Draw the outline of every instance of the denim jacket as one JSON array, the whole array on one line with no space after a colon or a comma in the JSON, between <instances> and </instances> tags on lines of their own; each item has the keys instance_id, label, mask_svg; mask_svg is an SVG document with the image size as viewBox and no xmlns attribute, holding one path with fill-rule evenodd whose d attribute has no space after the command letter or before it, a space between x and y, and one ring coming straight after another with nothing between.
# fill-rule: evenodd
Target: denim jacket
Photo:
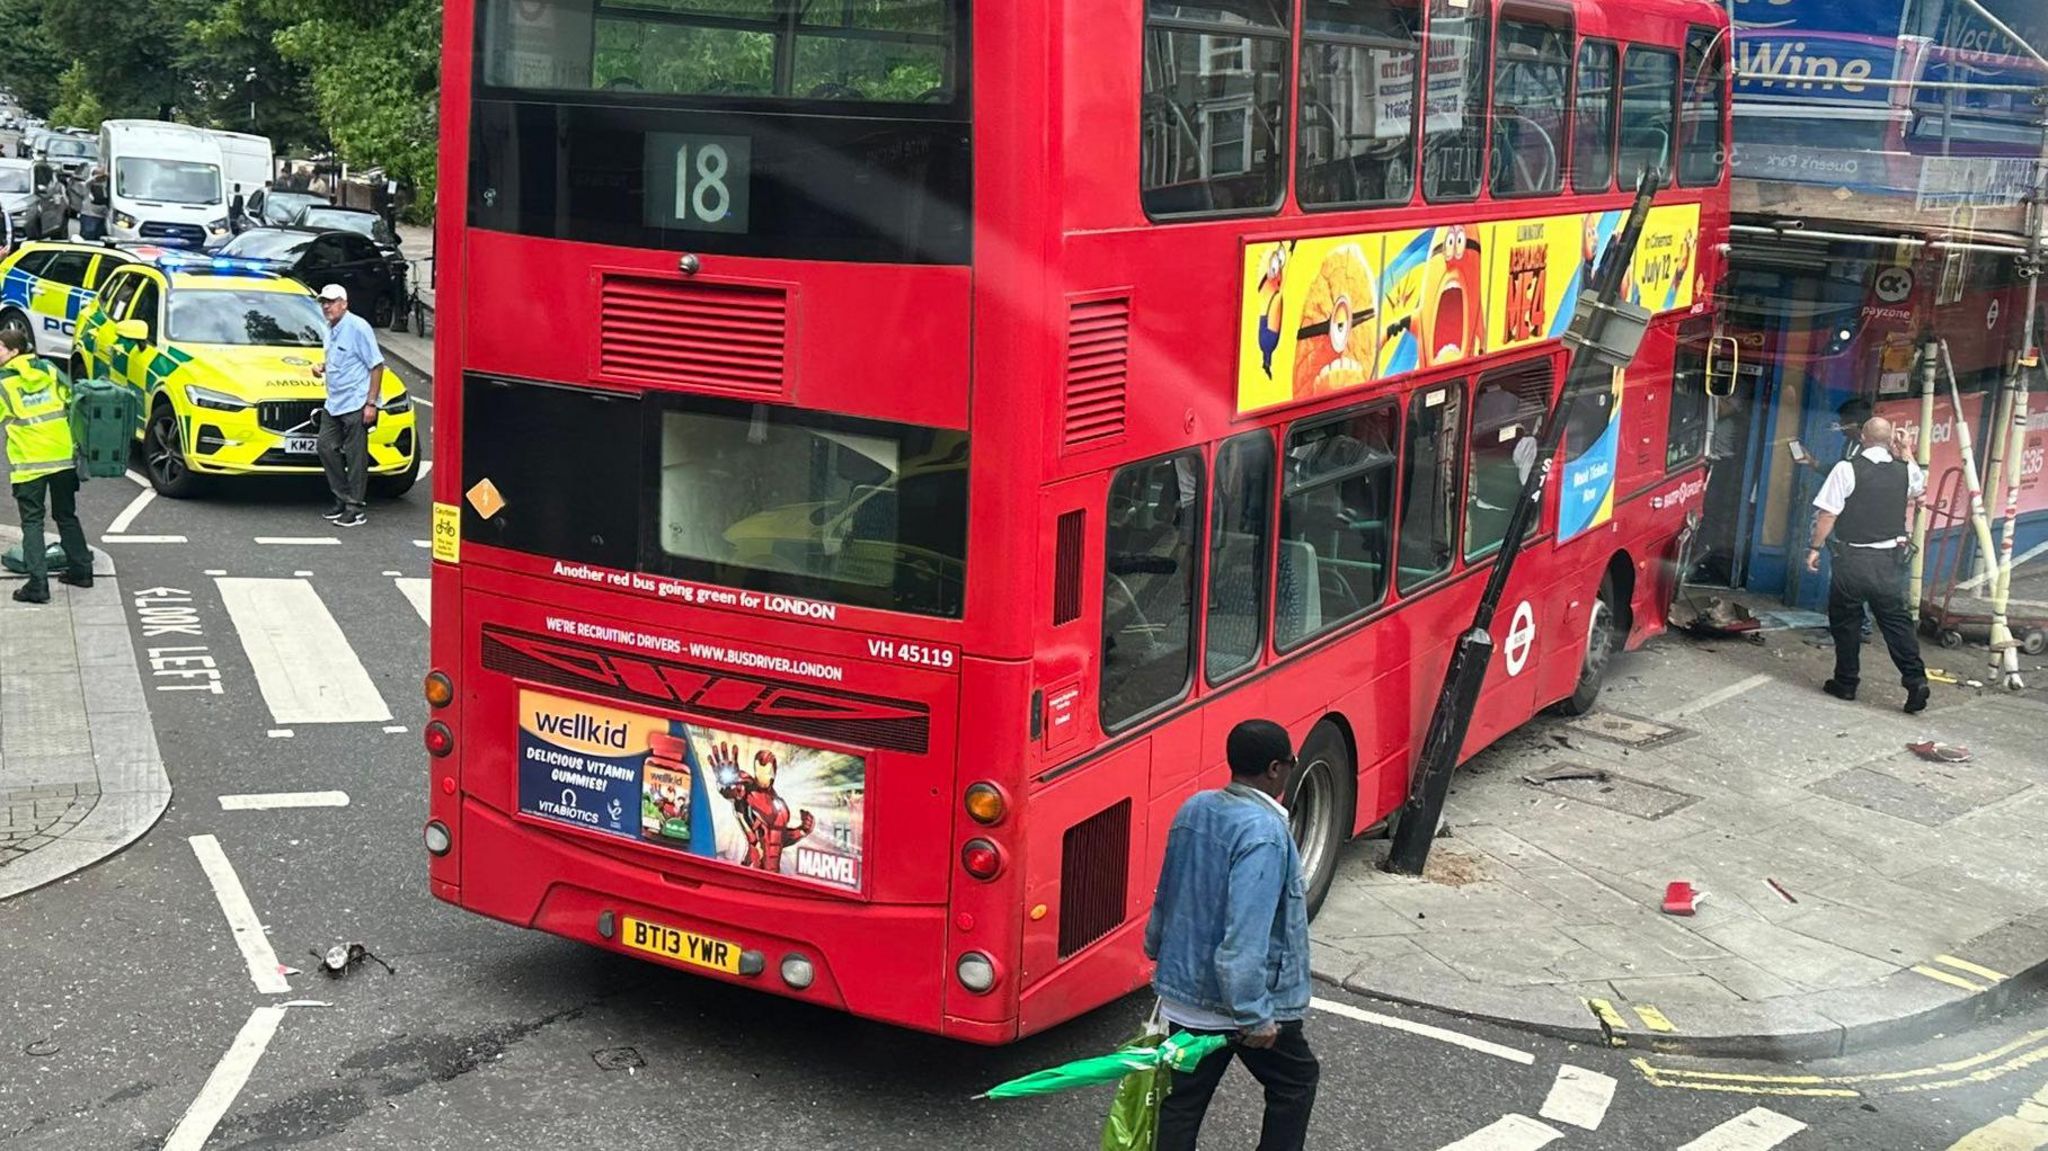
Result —
<instances>
[{"instance_id":1,"label":"denim jacket","mask_svg":"<svg viewBox=\"0 0 2048 1151\"><path fill-rule=\"evenodd\" d=\"M1173 821L1144 944L1146 955L1156 961L1153 988L1162 998L1230 1016L1243 1028L1304 1017L1310 997L1309 953L1304 876L1287 821L1261 793L1235 781L1225 789L1198 793L1183 805Z\"/></svg>"}]
</instances>

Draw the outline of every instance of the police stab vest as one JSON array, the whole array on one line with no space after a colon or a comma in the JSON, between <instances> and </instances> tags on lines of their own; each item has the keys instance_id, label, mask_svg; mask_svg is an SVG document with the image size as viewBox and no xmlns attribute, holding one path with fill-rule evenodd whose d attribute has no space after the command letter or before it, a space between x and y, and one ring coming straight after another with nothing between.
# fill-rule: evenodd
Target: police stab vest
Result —
<instances>
[{"instance_id":1,"label":"police stab vest","mask_svg":"<svg viewBox=\"0 0 2048 1151\"><path fill-rule=\"evenodd\" d=\"M23 483L74 467L75 446L69 423L69 387L48 361L23 355L17 357L0 369L0 400L5 409L0 424L4 424L12 483Z\"/></svg>"},{"instance_id":2,"label":"police stab vest","mask_svg":"<svg viewBox=\"0 0 2048 1151\"><path fill-rule=\"evenodd\" d=\"M1835 528L1838 537L1847 544L1872 544L1894 541L1906 536L1906 510L1909 488L1909 473L1907 463L1895 459L1881 464L1859 454L1850 461L1855 477L1854 489L1846 501Z\"/></svg>"}]
</instances>

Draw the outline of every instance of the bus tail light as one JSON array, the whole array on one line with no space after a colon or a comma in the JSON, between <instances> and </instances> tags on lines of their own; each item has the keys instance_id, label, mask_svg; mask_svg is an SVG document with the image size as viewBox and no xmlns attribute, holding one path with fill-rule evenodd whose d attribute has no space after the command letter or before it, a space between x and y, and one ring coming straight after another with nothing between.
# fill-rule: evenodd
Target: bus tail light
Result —
<instances>
[{"instance_id":1,"label":"bus tail light","mask_svg":"<svg viewBox=\"0 0 2048 1151\"><path fill-rule=\"evenodd\" d=\"M974 821L985 826L992 826L1000 822L1006 813L1007 803L1002 791L993 783L977 782L967 789L964 802L967 812Z\"/></svg>"},{"instance_id":2,"label":"bus tail light","mask_svg":"<svg viewBox=\"0 0 2048 1151\"><path fill-rule=\"evenodd\" d=\"M985 880L993 879L1000 871L1002 866L1002 856L995 844L988 840L978 838L969 841L962 849L961 860L963 868L976 879Z\"/></svg>"},{"instance_id":3,"label":"bus tail light","mask_svg":"<svg viewBox=\"0 0 2048 1151\"><path fill-rule=\"evenodd\" d=\"M427 850L434 856L445 856L452 847L452 837L447 826L437 820L426 823L424 830L424 839Z\"/></svg>"},{"instance_id":4,"label":"bus tail light","mask_svg":"<svg viewBox=\"0 0 2048 1151\"><path fill-rule=\"evenodd\" d=\"M423 742L427 752L436 757L445 757L453 750L454 742L452 731L447 724L439 720L433 720L426 725L423 732Z\"/></svg>"},{"instance_id":5,"label":"bus tail light","mask_svg":"<svg viewBox=\"0 0 2048 1151\"><path fill-rule=\"evenodd\" d=\"M436 709L447 707L453 700L454 694L452 681L446 673L436 670L428 673L423 682L423 694L427 702Z\"/></svg>"},{"instance_id":6,"label":"bus tail light","mask_svg":"<svg viewBox=\"0 0 2048 1151\"><path fill-rule=\"evenodd\" d=\"M978 995L987 993L995 986L998 976L994 961L982 952L969 952L961 955L956 967L956 973L960 983L968 991Z\"/></svg>"}]
</instances>

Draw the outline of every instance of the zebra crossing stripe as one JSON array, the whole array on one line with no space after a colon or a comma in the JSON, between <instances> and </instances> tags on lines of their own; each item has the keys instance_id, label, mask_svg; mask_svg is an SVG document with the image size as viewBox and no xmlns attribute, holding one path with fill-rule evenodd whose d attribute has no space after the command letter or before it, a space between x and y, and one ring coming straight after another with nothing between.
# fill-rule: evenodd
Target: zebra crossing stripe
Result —
<instances>
[{"instance_id":1,"label":"zebra crossing stripe","mask_svg":"<svg viewBox=\"0 0 2048 1151\"><path fill-rule=\"evenodd\" d=\"M1712 1129L1682 1146L1678 1151L1767 1151L1806 1128L1804 1123L1764 1107L1757 1107Z\"/></svg>"},{"instance_id":2,"label":"zebra crossing stripe","mask_svg":"<svg viewBox=\"0 0 2048 1151\"><path fill-rule=\"evenodd\" d=\"M1439 1151L1535 1151L1562 1137L1562 1133L1538 1121L1519 1114L1508 1114L1491 1124L1439 1149Z\"/></svg>"},{"instance_id":3,"label":"zebra crossing stripe","mask_svg":"<svg viewBox=\"0 0 2048 1151\"><path fill-rule=\"evenodd\" d=\"M216 583L264 698L277 725L389 721L393 716L337 622L308 580L218 577Z\"/></svg>"},{"instance_id":4,"label":"zebra crossing stripe","mask_svg":"<svg viewBox=\"0 0 2048 1151\"><path fill-rule=\"evenodd\" d=\"M1612 1101L1616 1086L1616 1080L1602 1073L1567 1064L1560 1067L1548 1096L1539 1112L1540 1118L1589 1130L1598 1130Z\"/></svg>"}]
</instances>

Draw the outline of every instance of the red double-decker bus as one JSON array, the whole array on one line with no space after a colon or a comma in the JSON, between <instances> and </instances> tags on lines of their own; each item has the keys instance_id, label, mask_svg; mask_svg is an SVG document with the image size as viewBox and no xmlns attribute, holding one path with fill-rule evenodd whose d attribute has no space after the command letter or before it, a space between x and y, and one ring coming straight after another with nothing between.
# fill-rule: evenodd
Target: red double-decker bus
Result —
<instances>
[{"instance_id":1,"label":"red double-decker bus","mask_svg":"<svg viewBox=\"0 0 2048 1151\"><path fill-rule=\"evenodd\" d=\"M1224 777L1224 734L1247 716L1283 721L1304 749L1289 800L1315 903L1329 887L1340 846L1400 806L1452 640L1467 624L1563 371L1562 333L1645 168L1669 172L1629 269L1629 293L1658 315L1634 365L1571 404L1556 484L1508 588L1501 645L1465 749L1474 752L1546 706L1589 707L1611 652L1661 629L1685 519L1701 498L1708 403L1701 381L1726 222L1727 19L1707 0L1561 4L1455 0L1066 0L452 0L446 5L437 380L429 853L433 892L466 909L790 997L981 1043L1005 1042L1081 1013L1143 983L1142 927L1171 815L1189 794Z\"/></svg>"}]
</instances>

